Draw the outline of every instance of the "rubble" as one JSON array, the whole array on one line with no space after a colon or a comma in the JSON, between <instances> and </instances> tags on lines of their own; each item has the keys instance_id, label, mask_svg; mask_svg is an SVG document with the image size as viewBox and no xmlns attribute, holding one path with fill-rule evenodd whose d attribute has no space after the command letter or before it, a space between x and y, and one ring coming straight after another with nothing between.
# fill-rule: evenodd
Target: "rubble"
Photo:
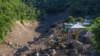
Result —
<instances>
[{"instance_id":1,"label":"rubble","mask_svg":"<svg viewBox=\"0 0 100 56\"><path fill-rule=\"evenodd\" d=\"M70 37L69 38L67 37L68 33L63 31L63 23L59 23L54 25L53 25L47 33L43 35L38 38L35 38L34 41L30 42L28 42L29 44L27 48L29 52L26 53L26 51L25 51L26 55L29 56L91 56L91 51L90 50L92 49L90 44L89 43L85 43L85 44L79 40L74 39ZM23 54L25 52L22 53L20 54Z\"/></svg>"}]
</instances>

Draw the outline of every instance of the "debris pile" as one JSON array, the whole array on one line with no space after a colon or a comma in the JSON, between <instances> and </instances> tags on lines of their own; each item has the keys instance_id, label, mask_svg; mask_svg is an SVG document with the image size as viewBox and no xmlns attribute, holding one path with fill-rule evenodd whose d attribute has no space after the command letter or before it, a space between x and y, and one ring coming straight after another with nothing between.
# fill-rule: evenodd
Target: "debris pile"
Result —
<instances>
[{"instance_id":1,"label":"debris pile","mask_svg":"<svg viewBox=\"0 0 100 56\"><path fill-rule=\"evenodd\" d=\"M62 29L64 29L64 27L63 23L59 23L52 25L49 31L45 34L41 36L37 39L37 38L33 40L35 41L28 42L29 44L27 48L28 48L28 50L24 52L20 53L20 55L35 56L92 56L93 55L91 51L92 51L91 45L88 43L84 43L78 40L72 38L68 38L68 32L66 32Z\"/></svg>"}]
</instances>

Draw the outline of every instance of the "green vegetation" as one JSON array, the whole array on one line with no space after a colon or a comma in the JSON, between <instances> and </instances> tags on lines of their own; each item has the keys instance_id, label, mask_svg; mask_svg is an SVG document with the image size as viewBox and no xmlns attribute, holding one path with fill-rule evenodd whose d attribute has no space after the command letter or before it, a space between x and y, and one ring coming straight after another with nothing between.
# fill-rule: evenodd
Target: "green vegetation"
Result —
<instances>
[{"instance_id":1,"label":"green vegetation","mask_svg":"<svg viewBox=\"0 0 100 56\"><path fill-rule=\"evenodd\" d=\"M68 1L69 5L68 10L70 14L70 15L77 16L84 16L88 15L93 17L100 16L100 9L99 11L100 7L100 0L70 0Z\"/></svg>"},{"instance_id":2,"label":"green vegetation","mask_svg":"<svg viewBox=\"0 0 100 56\"><path fill-rule=\"evenodd\" d=\"M38 9L43 10L46 12L56 12L64 10L68 10L68 14L77 17L75 16L79 17L83 17L89 15L87 16L95 17L100 16L100 9L99 11L100 7L100 0L22 0L30 6L34 6L32 7L36 6Z\"/></svg>"},{"instance_id":3,"label":"green vegetation","mask_svg":"<svg viewBox=\"0 0 100 56\"><path fill-rule=\"evenodd\" d=\"M33 7L30 7L26 4L20 0L0 0L0 42L2 42L3 41L5 36L10 32L11 27L16 20L22 20L20 21L25 20L36 20L37 16L35 11L37 10Z\"/></svg>"},{"instance_id":4,"label":"green vegetation","mask_svg":"<svg viewBox=\"0 0 100 56\"><path fill-rule=\"evenodd\" d=\"M76 22L84 22L84 19L82 17L78 17L77 19L76 17Z\"/></svg>"},{"instance_id":5,"label":"green vegetation","mask_svg":"<svg viewBox=\"0 0 100 56\"><path fill-rule=\"evenodd\" d=\"M81 17L76 18L72 16L68 16L65 20L65 22L70 23L80 22L84 22L84 19Z\"/></svg>"},{"instance_id":6,"label":"green vegetation","mask_svg":"<svg viewBox=\"0 0 100 56\"><path fill-rule=\"evenodd\" d=\"M96 49L100 51L100 17L96 17L98 18L95 18L93 24L94 22L92 29L93 34L94 32L93 40L92 38L93 45Z\"/></svg>"},{"instance_id":7,"label":"green vegetation","mask_svg":"<svg viewBox=\"0 0 100 56\"><path fill-rule=\"evenodd\" d=\"M70 23L75 23L75 18L72 16L68 16L65 20L65 22Z\"/></svg>"},{"instance_id":8,"label":"green vegetation","mask_svg":"<svg viewBox=\"0 0 100 56\"><path fill-rule=\"evenodd\" d=\"M70 15L76 17L80 17L89 16L93 18L99 16L100 16L100 9L99 11L100 7L100 1L98 0L22 0L29 6L35 7L34 6L38 9L42 11L40 12L47 12L51 13L58 12L65 10L69 11L67 12L69 16Z\"/></svg>"},{"instance_id":9,"label":"green vegetation","mask_svg":"<svg viewBox=\"0 0 100 56\"><path fill-rule=\"evenodd\" d=\"M67 0L36 0L36 6L37 8L45 10L47 12L54 12L61 11L67 8L67 3L66 5Z\"/></svg>"}]
</instances>

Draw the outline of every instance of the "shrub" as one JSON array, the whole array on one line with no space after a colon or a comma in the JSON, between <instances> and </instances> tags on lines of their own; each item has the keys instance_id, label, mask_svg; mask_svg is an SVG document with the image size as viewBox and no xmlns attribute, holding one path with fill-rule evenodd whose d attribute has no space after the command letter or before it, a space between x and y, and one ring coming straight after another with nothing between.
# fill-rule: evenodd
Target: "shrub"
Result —
<instances>
[{"instance_id":1,"label":"shrub","mask_svg":"<svg viewBox=\"0 0 100 56\"><path fill-rule=\"evenodd\" d=\"M65 22L70 23L75 23L75 18L72 16L68 16L65 20Z\"/></svg>"}]
</instances>

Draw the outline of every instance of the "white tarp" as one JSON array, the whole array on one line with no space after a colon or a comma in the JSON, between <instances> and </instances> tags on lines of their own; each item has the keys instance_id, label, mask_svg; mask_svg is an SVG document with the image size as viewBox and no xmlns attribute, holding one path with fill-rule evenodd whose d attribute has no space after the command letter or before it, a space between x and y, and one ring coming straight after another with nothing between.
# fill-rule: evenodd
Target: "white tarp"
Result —
<instances>
[{"instance_id":1,"label":"white tarp","mask_svg":"<svg viewBox=\"0 0 100 56\"><path fill-rule=\"evenodd\" d=\"M78 24L74 24L71 28L86 28L80 24L76 23Z\"/></svg>"},{"instance_id":2,"label":"white tarp","mask_svg":"<svg viewBox=\"0 0 100 56\"><path fill-rule=\"evenodd\" d=\"M72 26L74 24L72 23L64 23L65 26L70 26L68 25Z\"/></svg>"}]
</instances>

